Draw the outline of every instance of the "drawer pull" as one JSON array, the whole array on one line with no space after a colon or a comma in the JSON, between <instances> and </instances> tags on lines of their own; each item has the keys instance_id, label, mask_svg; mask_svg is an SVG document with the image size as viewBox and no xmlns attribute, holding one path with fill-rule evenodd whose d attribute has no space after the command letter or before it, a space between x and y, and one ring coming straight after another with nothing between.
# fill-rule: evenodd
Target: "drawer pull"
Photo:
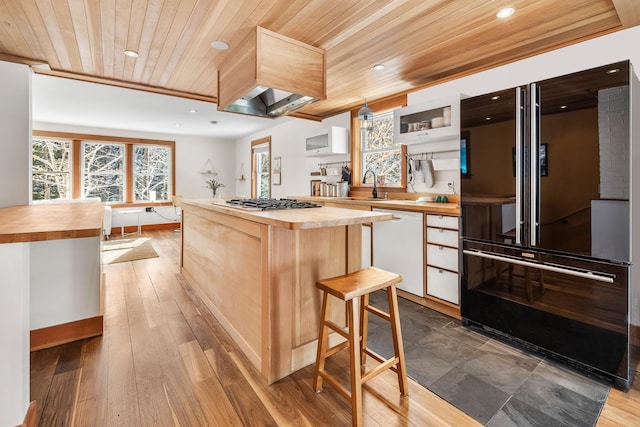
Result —
<instances>
[{"instance_id":1,"label":"drawer pull","mask_svg":"<svg viewBox=\"0 0 640 427\"><path fill-rule=\"evenodd\" d=\"M443 246L439 246L438 249L440 250L444 250L444 247Z\"/></svg>"},{"instance_id":2,"label":"drawer pull","mask_svg":"<svg viewBox=\"0 0 640 427\"><path fill-rule=\"evenodd\" d=\"M438 269L438 271L441 275L442 274L445 272L441 269Z\"/></svg>"}]
</instances>

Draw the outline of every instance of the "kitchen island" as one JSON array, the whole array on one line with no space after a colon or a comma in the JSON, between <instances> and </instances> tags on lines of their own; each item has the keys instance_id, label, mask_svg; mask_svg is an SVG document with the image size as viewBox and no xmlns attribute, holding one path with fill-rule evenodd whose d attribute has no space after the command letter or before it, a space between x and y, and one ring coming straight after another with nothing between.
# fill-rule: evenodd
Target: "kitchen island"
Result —
<instances>
[{"instance_id":1,"label":"kitchen island","mask_svg":"<svg viewBox=\"0 0 640 427\"><path fill-rule=\"evenodd\" d=\"M361 224L393 219L390 214L325 207L269 211L253 211L228 206L223 200L183 200L182 230L181 272L266 381L272 383L315 361L321 300L320 292L314 287L317 280L353 272L361 268ZM344 315L336 303L336 319Z\"/></svg>"}]
</instances>

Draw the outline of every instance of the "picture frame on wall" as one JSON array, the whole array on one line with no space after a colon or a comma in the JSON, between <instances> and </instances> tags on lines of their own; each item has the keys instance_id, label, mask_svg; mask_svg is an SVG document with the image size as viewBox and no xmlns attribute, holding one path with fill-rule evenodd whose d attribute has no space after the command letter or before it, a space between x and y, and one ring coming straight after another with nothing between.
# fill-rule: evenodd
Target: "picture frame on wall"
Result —
<instances>
[{"instance_id":1,"label":"picture frame on wall","mask_svg":"<svg viewBox=\"0 0 640 427\"><path fill-rule=\"evenodd\" d=\"M275 185L281 185L281 156L276 156L278 157L274 157L273 161L272 182Z\"/></svg>"}]
</instances>

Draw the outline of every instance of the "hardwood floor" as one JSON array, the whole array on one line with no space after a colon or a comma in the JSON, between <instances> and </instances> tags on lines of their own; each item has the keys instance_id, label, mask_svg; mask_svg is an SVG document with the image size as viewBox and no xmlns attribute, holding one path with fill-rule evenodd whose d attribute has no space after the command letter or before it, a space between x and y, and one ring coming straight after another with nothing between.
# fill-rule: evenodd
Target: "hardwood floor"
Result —
<instances>
[{"instance_id":1,"label":"hardwood floor","mask_svg":"<svg viewBox=\"0 0 640 427\"><path fill-rule=\"evenodd\" d=\"M166 230L143 233L153 238L153 244L160 257L143 260L105 265L105 335L31 353L31 398L38 401L38 426L338 426L351 425L349 403L330 388L316 394L311 387L313 366L309 366L268 387L179 273L180 234ZM364 385L363 401L366 426L476 426L480 424L411 380L409 385L410 397L400 397L395 374L388 371ZM637 382L630 393L612 391L598 423L603 426L640 425L640 386ZM343 351L327 363L327 368L348 379L347 353Z\"/></svg>"}]
</instances>

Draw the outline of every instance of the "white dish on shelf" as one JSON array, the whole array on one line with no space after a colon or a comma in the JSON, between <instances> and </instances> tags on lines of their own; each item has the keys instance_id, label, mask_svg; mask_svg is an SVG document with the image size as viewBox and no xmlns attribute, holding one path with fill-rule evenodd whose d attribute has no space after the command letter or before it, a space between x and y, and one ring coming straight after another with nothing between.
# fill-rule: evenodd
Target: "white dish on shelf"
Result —
<instances>
[{"instance_id":1,"label":"white dish on shelf","mask_svg":"<svg viewBox=\"0 0 640 427\"><path fill-rule=\"evenodd\" d=\"M432 118L431 123L431 127L434 128L438 128L444 126L444 117L440 116L441 117L436 117Z\"/></svg>"},{"instance_id":2,"label":"white dish on shelf","mask_svg":"<svg viewBox=\"0 0 640 427\"><path fill-rule=\"evenodd\" d=\"M421 196L415 201L418 203L422 203L431 202L435 201L435 197L431 196Z\"/></svg>"}]
</instances>

